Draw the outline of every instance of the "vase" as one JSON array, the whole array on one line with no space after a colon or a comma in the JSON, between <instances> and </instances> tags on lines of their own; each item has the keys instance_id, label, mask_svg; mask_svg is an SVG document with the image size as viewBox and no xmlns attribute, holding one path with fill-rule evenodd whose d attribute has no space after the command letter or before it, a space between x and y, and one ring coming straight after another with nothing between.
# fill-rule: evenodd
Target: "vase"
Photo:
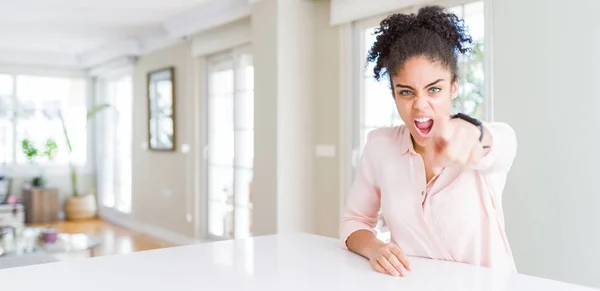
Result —
<instances>
[{"instance_id":1,"label":"vase","mask_svg":"<svg viewBox=\"0 0 600 291\"><path fill-rule=\"evenodd\" d=\"M66 199L65 204L65 215L68 220L82 220L95 218L97 213L97 207L95 197L92 193L78 196L71 196Z\"/></svg>"}]
</instances>

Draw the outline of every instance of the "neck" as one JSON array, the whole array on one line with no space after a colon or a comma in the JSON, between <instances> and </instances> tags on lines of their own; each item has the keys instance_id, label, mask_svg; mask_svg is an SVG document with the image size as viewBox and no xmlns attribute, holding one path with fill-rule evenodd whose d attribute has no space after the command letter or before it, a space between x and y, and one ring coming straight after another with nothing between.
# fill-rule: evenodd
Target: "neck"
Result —
<instances>
[{"instance_id":1,"label":"neck","mask_svg":"<svg viewBox=\"0 0 600 291\"><path fill-rule=\"evenodd\" d=\"M416 153L420 154L421 156L425 156L426 152L427 154L427 149L424 147L419 145L415 142L414 138L411 133L411 141L414 149Z\"/></svg>"}]
</instances>

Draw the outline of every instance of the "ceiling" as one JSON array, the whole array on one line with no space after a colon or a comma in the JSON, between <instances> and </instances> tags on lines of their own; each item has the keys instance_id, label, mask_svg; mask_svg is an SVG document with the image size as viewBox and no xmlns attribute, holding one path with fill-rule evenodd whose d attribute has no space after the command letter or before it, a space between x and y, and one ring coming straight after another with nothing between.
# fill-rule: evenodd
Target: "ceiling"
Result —
<instances>
[{"instance_id":1,"label":"ceiling","mask_svg":"<svg viewBox=\"0 0 600 291\"><path fill-rule=\"evenodd\" d=\"M63 56L76 56L83 55L118 42L122 42L130 38L146 34L155 34L157 29L162 29L165 22L170 21L190 11L207 4L211 1L227 1L223 0L17 0L0 0L0 52L9 55L28 53Z\"/></svg>"}]
</instances>

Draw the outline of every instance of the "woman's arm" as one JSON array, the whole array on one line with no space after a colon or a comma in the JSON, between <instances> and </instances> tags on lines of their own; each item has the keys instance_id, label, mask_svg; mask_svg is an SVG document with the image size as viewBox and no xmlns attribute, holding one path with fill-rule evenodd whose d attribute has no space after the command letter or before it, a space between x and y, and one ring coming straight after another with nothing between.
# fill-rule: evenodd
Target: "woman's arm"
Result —
<instances>
[{"instance_id":1,"label":"woman's arm","mask_svg":"<svg viewBox=\"0 0 600 291\"><path fill-rule=\"evenodd\" d=\"M444 117L440 117L436 120L437 126L434 130L429 149L427 153L434 169L438 170L445 166L455 164L461 165L469 169L478 171L487 174L501 172L505 173L509 171L516 155L517 147L516 135L514 131L508 124L499 122L487 123L482 123L483 135L481 142L479 139L481 135L481 127L470 122L459 118L453 119L448 119Z\"/></svg>"},{"instance_id":2,"label":"woman's arm","mask_svg":"<svg viewBox=\"0 0 600 291\"><path fill-rule=\"evenodd\" d=\"M360 230L368 231L374 239L375 227L377 223L378 213L380 209L380 190L377 184L375 165L375 152L372 148L375 146L374 135L377 129L368 135L366 144L359 163L356 168L356 173L354 181L346 200L346 207L340 225L340 238L343 247L355 251L363 252L364 243L355 244L355 237L351 235ZM365 235L359 235L359 241L361 241Z\"/></svg>"},{"instance_id":3,"label":"woman's arm","mask_svg":"<svg viewBox=\"0 0 600 291\"><path fill-rule=\"evenodd\" d=\"M484 133L482 144L486 146L491 146L483 152L485 154L479 162L475 165L474 169L485 173L500 172L508 172L512 166L517 150L517 141L515 132L508 124L499 122L494 122L492 123L483 123Z\"/></svg>"},{"instance_id":4,"label":"woman's arm","mask_svg":"<svg viewBox=\"0 0 600 291\"><path fill-rule=\"evenodd\" d=\"M377 223L378 213L381 207L380 202L380 190L377 181L376 164L378 159L376 155L377 151L377 137L381 131L375 130L370 133L360 162L356 170L355 180L347 199L347 205L340 226L340 237L343 247L368 259L372 267L379 272L390 274L394 276L404 276L410 268L409 260L398 245L390 243L385 243L377 239L375 235L375 227Z\"/></svg>"},{"instance_id":5,"label":"woman's arm","mask_svg":"<svg viewBox=\"0 0 600 291\"><path fill-rule=\"evenodd\" d=\"M385 243L376 238L376 236L370 231L362 229L352 233L346 241L347 248L353 252L358 254L366 258L371 258L373 250L378 248L385 244Z\"/></svg>"}]
</instances>

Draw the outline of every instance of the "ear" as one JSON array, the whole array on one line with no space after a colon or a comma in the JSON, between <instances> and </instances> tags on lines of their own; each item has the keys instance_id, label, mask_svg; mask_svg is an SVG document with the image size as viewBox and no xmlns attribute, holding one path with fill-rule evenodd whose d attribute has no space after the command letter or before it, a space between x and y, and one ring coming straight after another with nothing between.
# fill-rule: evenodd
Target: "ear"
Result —
<instances>
[{"instance_id":1,"label":"ear","mask_svg":"<svg viewBox=\"0 0 600 291\"><path fill-rule=\"evenodd\" d=\"M459 81L458 76L455 81L452 83L451 88L451 93L452 99L455 99L457 97L458 93L458 91Z\"/></svg>"}]
</instances>

